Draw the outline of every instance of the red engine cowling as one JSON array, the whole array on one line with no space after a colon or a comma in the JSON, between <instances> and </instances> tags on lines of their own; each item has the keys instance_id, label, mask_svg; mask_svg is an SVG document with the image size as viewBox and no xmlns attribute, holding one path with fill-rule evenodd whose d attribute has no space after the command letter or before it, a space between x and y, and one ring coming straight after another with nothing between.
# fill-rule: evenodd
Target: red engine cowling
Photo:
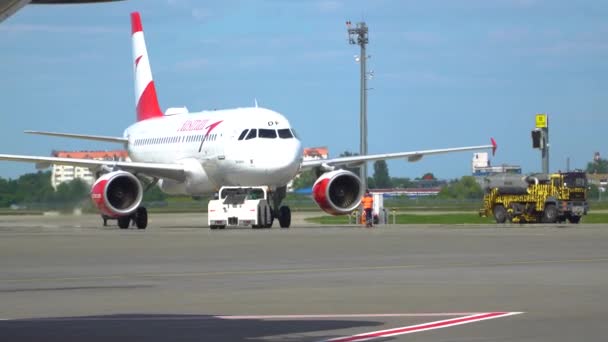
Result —
<instances>
[{"instance_id":1,"label":"red engine cowling","mask_svg":"<svg viewBox=\"0 0 608 342\"><path fill-rule=\"evenodd\" d=\"M358 207L364 194L364 190L360 178L352 172L345 170L335 170L321 175L314 184L312 190L313 198L322 210L333 215L339 215L348 214Z\"/></svg>"},{"instance_id":2,"label":"red engine cowling","mask_svg":"<svg viewBox=\"0 0 608 342\"><path fill-rule=\"evenodd\" d=\"M96 180L91 189L91 198L94 203L102 214L113 217L129 215L135 211L141 204L143 197L143 189L139 180L131 173L124 171L116 171L105 174Z\"/></svg>"}]
</instances>

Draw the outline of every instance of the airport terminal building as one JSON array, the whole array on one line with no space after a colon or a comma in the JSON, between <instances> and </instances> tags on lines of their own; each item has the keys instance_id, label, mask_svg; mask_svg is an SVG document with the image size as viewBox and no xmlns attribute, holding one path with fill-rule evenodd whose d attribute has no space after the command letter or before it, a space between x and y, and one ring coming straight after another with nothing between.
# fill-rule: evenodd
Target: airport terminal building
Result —
<instances>
[{"instance_id":1,"label":"airport terminal building","mask_svg":"<svg viewBox=\"0 0 608 342\"><path fill-rule=\"evenodd\" d=\"M95 175L91 172L89 168L64 165L53 164L52 167L51 184L55 190L62 183L71 181L77 178L81 179L87 183L92 185L95 180ZM129 160L127 150L114 150L112 151L52 151L52 157L89 159L100 160L108 160L125 161Z\"/></svg>"}]
</instances>

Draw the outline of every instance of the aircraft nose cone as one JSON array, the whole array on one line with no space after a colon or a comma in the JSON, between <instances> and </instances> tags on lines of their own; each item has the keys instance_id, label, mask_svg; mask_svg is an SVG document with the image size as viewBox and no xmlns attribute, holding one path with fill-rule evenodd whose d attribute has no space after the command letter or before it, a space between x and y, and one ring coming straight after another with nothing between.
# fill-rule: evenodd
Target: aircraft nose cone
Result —
<instances>
[{"instance_id":1,"label":"aircraft nose cone","mask_svg":"<svg viewBox=\"0 0 608 342\"><path fill-rule=\"evenodd\" d=\"M302 157L301 143L294 139L290 141L283 141L279 144L274 144L273 148L261 152L259 158L267 172L270 174L277 174L279 177L284 175L287 177L294 177L300 167L299 162Z\"/></svg>"}]
</instances>

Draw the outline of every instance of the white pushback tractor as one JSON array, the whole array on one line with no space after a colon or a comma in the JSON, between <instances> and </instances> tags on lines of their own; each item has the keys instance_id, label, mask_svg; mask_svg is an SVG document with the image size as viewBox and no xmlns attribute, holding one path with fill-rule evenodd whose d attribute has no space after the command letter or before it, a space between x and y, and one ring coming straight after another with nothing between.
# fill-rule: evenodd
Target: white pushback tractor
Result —
<instances>
[{"instance_id":1,"label":"white pushback tractor","mask_svg":"<svg viewBox=\"0 0 608 342\"><path fill-rule=\"evenodd\" d=\"M210 200L208 206L208 224L211 229L223 229L229 226L235 227L239 226L244 227L250 226L253 228L271 228L274 219L271 208L268 202L268 187L263 186L249 187L227 186L220 188L217 199Z\"/></svg>"}]
</instances>

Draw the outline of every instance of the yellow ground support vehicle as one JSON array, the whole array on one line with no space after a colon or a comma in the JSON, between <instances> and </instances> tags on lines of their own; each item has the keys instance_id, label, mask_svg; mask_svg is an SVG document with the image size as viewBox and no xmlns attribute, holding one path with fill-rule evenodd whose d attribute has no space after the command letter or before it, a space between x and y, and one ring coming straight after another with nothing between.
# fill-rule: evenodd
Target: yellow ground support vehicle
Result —
<instances>
[{"instance_id":1,"label":"yellow ground support vehicle","mask_svg":"<svg viewBox=\"0 0 608 342\"><path fill-rule=\"evenodd\" d=\"M480 216L493 216L498 224L508 221L518 223L536 222L549 223L563 222L567 220L572 223L579 223L582 216L587 214L589 207L586 199L587 181L585 172L566 172L547 175L522 176L518 175L502 175L490 176L486 178L485 191L483 206L480 210Z\"/></svg>"}]
</instances>

